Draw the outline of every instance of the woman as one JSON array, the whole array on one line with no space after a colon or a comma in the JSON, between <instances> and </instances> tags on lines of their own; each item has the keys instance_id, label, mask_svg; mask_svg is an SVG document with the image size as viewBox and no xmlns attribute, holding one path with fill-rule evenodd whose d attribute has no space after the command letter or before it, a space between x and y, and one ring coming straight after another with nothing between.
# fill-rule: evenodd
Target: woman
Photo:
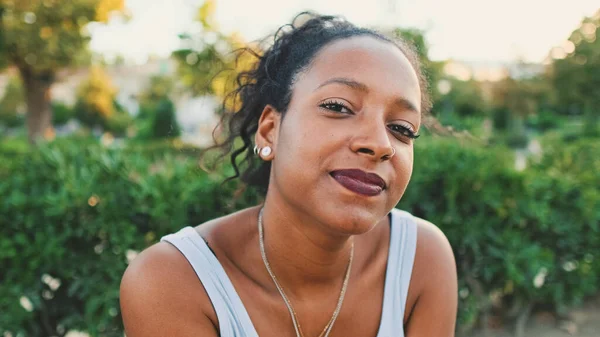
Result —
<instances>
[{"instance_id":1,"label":"woman","mask_svg":"<svg viewBox=\"0 0 600 337\"><path fill-rule=\"evenodd\" d=\"M276 35L274 44L262 55L255 69L240 76L242 85L238 92L242 105L229 122L230 136L222 146L229 149L238 136L243 140L243 148L232 156L233 163L239 154L246 154L247 166L241 177L247 184L266 189L265 203L164 237L161 242L145 250L126 270L121 287L121 306L127 337L178 336L250 336L305 336L441 337L454 335L457 300L456 268L451 248L445 236L432 224L395 209L409 182L413 163L413 143L418 136L422 117L430 107L425 81L414 52L404 43L391 40L373 31L357 27L337 17L312 15L301 25L292 24L286 32Z\"/></svg>"}]
</instances>

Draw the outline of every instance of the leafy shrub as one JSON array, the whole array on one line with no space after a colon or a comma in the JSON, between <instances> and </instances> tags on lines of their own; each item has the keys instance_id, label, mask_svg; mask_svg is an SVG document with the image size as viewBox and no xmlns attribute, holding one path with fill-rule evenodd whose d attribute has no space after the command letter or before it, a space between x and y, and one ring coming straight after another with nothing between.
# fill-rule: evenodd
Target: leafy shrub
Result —
<instances>
[{"instance_id":1,"label":"leafy shrub","mask_svg":"<svg viewBox=\"0 0 600 337\"><path fill-rule=\"evenodd\" d=\"M546 131L552 129L558 128L561 124L565 122L563 117L550 111L540 111L539 113L532 115L528 116L526 120L526 126L542 131Z\"/></svg>"},{"instance_id":2,"label":"leafy shrub","mask_svg":"<svg viewBox=\"0 0 600 337\"><path fill-rule=\"evenodd\" d=\"M0 327L15 334L22 333L29 336L52 336L71 329L86 330L93 335L123 336L118 300L119 281L127 264L127 257L155 242L161 236L174 231L185 225L195 225L238 208L251 202L245 199L232 203L231 196L239 187L234 183L221 186L221 177L208 175L199 169L191 159L166 153L161 158L149 159L145 153L105 149L96 144L72 142L55 142L30 151L21 157L14 158L8 170L0 170L0 261L3 267L0 276ZM21 300L31 304L30 312L20 305Z\"/></svg>"},{"instance_id":3,"label":"leafy shrub","mask_svg":"<svg viewBox=\"0 0 600 337\"><path fill-rule=\"evenodd\" d=\"M508 133L507 133L505 137L506 137L506 143L509 147L514 148L522 148L526 147L528 143L528 139L527 134L523 131L512 131Z\"/></svg>"},{"instance_id":4,"label":"leafy shrub","mask_svg":"<svg viewBox=\"0 0 600 337\"><path fill-rule=\"evenodd\" d=\"M509 128L510 123L511 119L511 115L510 110L504 107L496 107L492 109L492 115L493 123L494 127L496 130L503 131Z\"/></svg>"},{"instance_id":5,"label":"leafy shrub","mask_svg":"<svg viewBox=\"0 0 600 337\"><path fill-rule=\"evenodd\" d=\"M133 123L133 118L125 111L120 107L116 101L115 103L118 113L115 114L108 118L104 127L105 130L115 135L120 136L125 136L129 128Z\"/></svg>"},{"instance_id":6,"label":"leafy shrub","mask_svg":"<svg viewBox=\"0 0 600 337\"><path fill-rule=\"evenodd\" d=\"M181 133L179 129L178 123L176 119L175 110L174 104L168 99L163 99L157 104L153 118L152 127L152 138L171 138L178 137Z\"/></svg>"},{"instance_id":7,"label":"leafy shrub","mask_svg":"<svg viewBox=\"0 0 600 337\"><path fill-rule=\"evenodd\" d=\"M175 107L168 94L173 91L174 86L174 82L172 78L160 76L155 76L150 79L149 85L141 95L140 100L140 110L137 119L139 130L136 138L145 140L152 139L175 138L180 136L181 130L176 118L176 112Z\"/></svg>"},{"instance_id":8,"label":"leafy shrub","mask_svg":"<svg viewBox=\"0 0 600 337\"><path fill-rule=\"evenodd\" d=\"M53 125L63 125L67 123L71 119L75 117L75 112L73 108L61 102L54 102L51 104L53 121L52 120Z\"/></svg>"},{"instance_id":9,"label":"leafy shrub","mask_svg":"<svg viewBox=\"0 0 600 337\"><path fill-rule=\"evenodd\" d=\"M78 94L76 103L74 108L77 119L85 125L92 127L101 127L104 131L109 131L118 135L123 135L133 120L124 109L116 100L117 89L112 84L110 79L103 69L98 67L92 67L90 70L90 76L78 89Z\"/></svg>"},{"instance_id":10,"label":"leafy shrub","mask_svg":"<svg viewBox=\"0 0 600 337\"><path fill-rule=\"evenodd\" d=\"M508 306L522 310L535 304L550 304L558 310L579 302L585 297L598 291L599 269L593 265L600 245L600 198L599 194L600 174L583 172L596 171L600 162L598 145L583 143L548 149L538 164L525 172L515 172L512 168L513 159L511 154L500 148L485 148L441 139L419 142L415 151L415 167L410 187L398 206L437 224L447 235L455 251L461 287L461 299L459 323L464 326L471 326L479 315L496 309L508 315Z\"/></svg>"},{"instance_id":11,"label":"leafy shrub","mask_svg":"<svg viewBox=\"0 0 600 337\"><path fill-rule=\"evenodd\" d=\"M96 140L58 139L37 149L0 142L0 158L12 158L0 161L0 280L0 325L4 330L33 336L58 335L69 329L85 330L96 336L123 336L118 299L119 282L130 256L154 243L163 235L257 203L260 197L252 190L243 190L237 181L221 185L222 178L231 174L231 168L225 165L219 172L208 174L197 167L197 150L174 140L168 142L134 143L119 149L102 148ZM458 266L460 293L459 328L466 331L487 313L497 311L507 315L516 307L522 311L536 304L552 305L561 310L598 291L600 272L597 253L600 249L600 171L599 144L581 141L562 146L544 143L544 156L522 173L512 170L513 154L505 148L477 146L445 138L417 140L414 171L409 188L398 206L435 223L446 233L453 247Z\"/></svg>"}]
</instances>

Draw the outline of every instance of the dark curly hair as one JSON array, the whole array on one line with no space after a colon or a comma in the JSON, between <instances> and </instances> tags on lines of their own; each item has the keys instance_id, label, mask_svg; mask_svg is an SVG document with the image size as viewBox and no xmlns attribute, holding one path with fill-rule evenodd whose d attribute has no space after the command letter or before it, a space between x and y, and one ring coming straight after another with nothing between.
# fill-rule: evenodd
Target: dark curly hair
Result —
<instances>
[{"instance_id":1,"label":"dark curly hair","mask_svg":"<svg viewBox=\"0 0 600 337\"><path fill-rule=\"evenodd\" d=\"M389 38L374 30L358 27L339 16L320 15L309 12L304 12L297 15L290 24L280 27L273 36L272 45L261 54L249 48L237 49L238 60L243 53L249 53L258 59L252 69L238 74L236 80L236 89L227 95L223 104L224 113L219 124L213 133L215 144L205 150L219 149L222 154L216 158L221 160L229 154L235 174L224 181L240 177L242 181L264 193L268 187L271 163L260 160L253 154L253 137L258 127L258 121L266 105L270 105L284 117L291 99L293 86L299 74L306 70L317 53L325 46L335 41L358 36L367 36L396 45L408 59L419 79L422 97L421 110L424 115L432 108L427 81L422 69L418 55L413 46L399 38ZM225 111L227 101L239 101L239 106L233 111ZM220 141L217 140L217 133L226 137Z\"/></svg>"}]
</instances>

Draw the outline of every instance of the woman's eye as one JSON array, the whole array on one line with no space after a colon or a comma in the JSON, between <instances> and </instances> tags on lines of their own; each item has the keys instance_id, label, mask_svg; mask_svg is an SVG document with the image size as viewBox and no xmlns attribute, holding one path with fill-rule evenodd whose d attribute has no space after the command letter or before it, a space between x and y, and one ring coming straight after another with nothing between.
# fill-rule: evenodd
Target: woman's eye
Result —
<instances>
[{"instance_id":1,"label":"woman's eye","mask_svg":"<svg viewBox=\"0 0 600 337\"><path fill-rule=\"evenodd\" d=\"M414 139L418 138L420 135L415 134L410 128L400 124L392 124L388 125L389 129L393 131L393 132L409 138Z\"/></svg>"},{"instance_id":2,"label":"woman's eye","mask_svg":"<svg viewBox=\"0 0 600 337\"><path fill-rule=\"evenodd\" d=\"M352 111L342 103L333 101L329 101L318 105L322 108L332 111L340 113L348 114L352 113Z\"/></svg>"}]
</instances>

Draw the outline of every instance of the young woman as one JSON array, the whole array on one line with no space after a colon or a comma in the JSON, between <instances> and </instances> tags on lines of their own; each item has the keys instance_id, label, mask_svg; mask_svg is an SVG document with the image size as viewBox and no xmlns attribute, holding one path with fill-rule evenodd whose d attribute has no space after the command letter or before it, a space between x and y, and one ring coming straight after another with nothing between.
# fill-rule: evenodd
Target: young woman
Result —
<instances>
[{"instance_id":1,"label":"young woman","mask_svg":"<svg viewBox=\"0 0 600 337\"><path fill-rule=\"evenodd\" d=\"M229 116L229 136L222 148L230 148L239 136L244 146L233 153L232 160L243 154L247 165L240 175L247 184L265 189L265 203L163 237L161 242L145 250L126 270L121 286L121 306L127 337L180 337L324 337L360 336L381 337L445 337L454 335L457 300L457 280L455 262L450 245L440 230L430 223L394 208L403 195L411 177L413 162L413 145L418 136L422 117L431 108L426 84L414 51L401 41L392 40L374 31L357 27L339 17L312 15L301 25L291 24L284 33L277 34L273 45L261 55L255 69L240 76L241 86L238 91L242 103L240 109Z\"/></svg>"}]
</instances>

